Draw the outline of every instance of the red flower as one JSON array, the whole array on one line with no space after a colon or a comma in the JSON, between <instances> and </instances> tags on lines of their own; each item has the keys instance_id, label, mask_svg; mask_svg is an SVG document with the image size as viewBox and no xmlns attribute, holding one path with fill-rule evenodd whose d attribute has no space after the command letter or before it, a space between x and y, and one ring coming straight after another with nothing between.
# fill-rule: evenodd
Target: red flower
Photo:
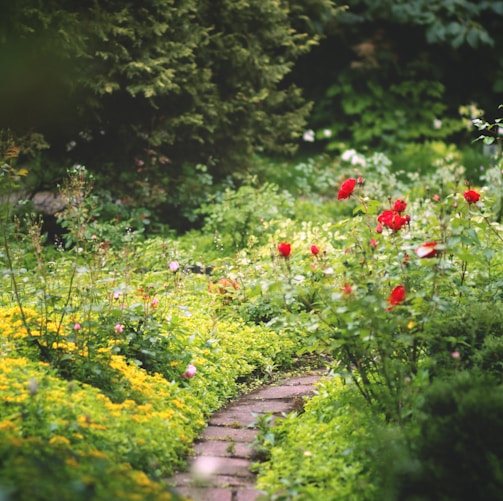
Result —
<instances>
[{"instance_id":1,"label":"red flower","mask_svg":"<svg viewBox=\"0 0 503 501\"><path fill-rule=\"evenodd\" d=\"M480 194L476 192L473 190L467 190L468 191L465 191L463 197L464 195L465 200L470 204L476 203L480 198Z\"/></svg>"},{"instance_id":2,"label":"red flower","mask_svg":"<svg viewBox=\"0 0 503 501\"><path fill-rule=\"evenodd\" d=\"M380 234L383 232L383 226L380 224L378 224L375 229L376 232Z\"/></svg>"},{"instance_id":3,"label":"red flower","mask_svg":"<svg viewBox=\"0 0 503 501\"><path fill-rule=\"evenodd\" d=\"M402 303L406 298L406 293L405 288L403 285L399 285L393 289L388 299L388 303L391 305L387 308L388 312L391 308Z\"/></svg>"},{"instance_id":4,"label":"red flower","mask_svg":"<svg viewBox=\"0 0 503 501\"><path fill-rule=\"evenodd\" d=\"M350 295L352 292L352 288L350 284L349 283L345 283L344 286L344 290L345 294Z\"/></svg>"},{"instance_id":5,"label":"red flower","mask_svg":"<svg viewBox=\"0 0 503 501\"><path fill-rule=\"evenodd\" d=\"M338 200L345 199L349 198L351 195L355 187L357 182L355 179L351 178L342 183L341 187L338 193Z\"/></svg>"},{"instance_id":6,"label":"red flower","mask_svg":"<svg viewBox=\"0 0 503 501\"><path fill-rule=\"evenodd\" d=\"M396 200L394 203L394 210L399 213L404 212L406 209L407 205L405 201L401 200Z\"/></svg>"},{"instance_id":7,"label":"red flower","mask_svg":"<svg viewBox=\"0 0 503 501\"><path fill-rule=\"evenodd\" d=\"M281 255L285 258L287 258L290 256L291 250L291 245L292 244L283 242L278 245L278 250Z\"/></svg>"},{"instance_id":8,"label":"red flower","mask_svg":"<svg viewBox=\"0 0 503 501\"><path fill-rule=\"evenodd\" d=\"M370 241L370 245L374 248L376 248L378 244L377 245L377 241L373 238L371 238Z\"/></svg>"},{"instance_id":9,"label":"red flower","mask_svg":"<svg viewBox=\"0 0 503 501\"><path fill-rule=\"evenodd\" d=\"M434 257L438 255L438 250L436 249L437 243L437 242L428 242L415 249L416 254L420 258L430 258Z\"/></svg>"},{"instance_id":10,"label":"red flower","mask_svg":"<svg viewBox=\"0 0 503 501\"><path fill-rule=\"evenodd\" d=\"M397 231L401 229L405 225L409 222L410 218L409 216L402 217L397 211L393 210L386 210L377 218L378 222L383 224L392 230Z\"/></svg>"},{"instance_id":11,"label":"red flower","mask_svg":"<svg viewBox=\"0 0 503 501\"><path fill-rule=\"evenodd\" d=\"M311 253L315 256L319 254L320 250L316 245L312 245L311 248Z\"/></svg>"}]
</instances>

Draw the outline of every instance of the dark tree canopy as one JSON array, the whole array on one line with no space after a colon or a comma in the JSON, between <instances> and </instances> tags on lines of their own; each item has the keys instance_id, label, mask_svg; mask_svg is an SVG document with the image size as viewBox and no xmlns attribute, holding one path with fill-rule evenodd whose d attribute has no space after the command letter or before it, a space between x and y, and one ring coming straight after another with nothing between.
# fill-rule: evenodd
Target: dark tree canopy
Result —
<instances>
[{"instance_id":1,"label":"dark tree canopy","mask_svg":"<svg viewBox=\"0 0 503 501\"><path fill-rule=\"evenodd\" d=\"M310 106L303 98L298 86L283 83L296 59L307 52L318 39L324 22L335 13L331 0L265 0L258 2L246 0L150 0L143 1L91 0L79 2L20 0L10 3L3 15L0 38L0 63L2 70L0 128L8 128L17 134L40 133L49 146L43 158L66 168L69 162L79 162L115 183L123 177L139 177L160 184L166 201L177 196L168 184L178 182L184 166L202 164L215 179L245 170L255 151L283 152L292 151L305 123Z\"/></svg>"}]
</instances>

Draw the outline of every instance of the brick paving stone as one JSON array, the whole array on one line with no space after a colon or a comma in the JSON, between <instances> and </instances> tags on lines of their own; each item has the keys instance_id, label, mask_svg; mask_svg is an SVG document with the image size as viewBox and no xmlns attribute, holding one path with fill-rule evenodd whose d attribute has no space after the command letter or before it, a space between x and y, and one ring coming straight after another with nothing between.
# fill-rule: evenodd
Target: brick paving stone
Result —
<instances>
[{"instance_id":1,"label":"brick paving stone","mask_svg":"<svg viewBox=\"0 0 503 501\"><path fill-rule=\"evenodd\" d=\"M253 442L259 431L251 428L232 428L224 426L215 426L209 425L204 431L201 437L204 440L211 440L215 439L222 440L231 440L237 442Z\"/></svg>"},{"instance_id":2,"label":"brick paving stone","mask_svg":"<svg viewBox=\"0 0 503 501\"><path fill-rule=\"evenodd\" d=\"M179 488L178 492L182 495L194 501L233 501L233 491L225 488L211 488L189 487Z\"/></svg>"},{"instance_id":3,"label":"brick paving stone","mask_svg":"<svg viewBox=\"0 0 503 501\"><path fill-rule=\"evenodd\" d=\"M306 385L312 385L316 383L320 378L324 374L316 374L291 378L286 380L282 381L281 385L287 386Z\"/></svg>"},{"instance_id":4,"label":"brick paving stone","mask_svg":"<svg viewBox=\"0 0 503 501\"><path fill-rule=\"evenodd\" d=\"M236 491L235 500L236 501L256 501L260 498L261 494L260 492L253 489L240 489Z\"/></svg>"},{"instance_id":5,"label":"brick paving stone","mask_svg":"<svg viewBox=\"0 0 503 501\"><path fill-rule=\"evenodd\" d=\"M232 440L206 440L196 444L194 447L194 453L197 455L205 454L206 455L224 457L247 458L252 457L254 453L252 445L248 443L239 442Z\"/></svg>"},{"instance_id":6,"label":"brick paving stone","mask_svg":"<svg viewBox=\"0 0 503 501\"><path fill-rule=\"evenodd\" d=\"M269 400L247 400L229 409L230 411L234 410L242 412L247 412L251 415L253 414L268 413L270 412L275 413L290 412L293 406L291 400L286 401L275 399Z\"/></svg>"},{"instance_id":7,"label":"brick paving stone","mask_svg":"<svg viewBox=\"0 0 503 501\"><path fill-rule=\"evenodd\" d=\"M217 475L211 478L211 482L208 484L216 488L242 488L253 489L255 484L255 477L249 478L240 477L231 475Z\"/></svg>"},{"instance_id":8,"label":"brick paving stone","mask_svg":"<svg viewBox=\"0 0 503 501\"><path fill-rule=\"evenodd\" d=\"M203 469L208 464L213 463L213 475L234 475L240 477L252 477L253 475L249 469L251 465L250 460L242 458L210 456L206 454L200 456L196 456L191 467L196 471L198 471L198 463L204 463Z\"/></svg>"},{"instance_id":9,"label":"brick paving stone","mask_svg":"<svg viewBox=\"0 0 503 501\"><path fill-rule=\"evenodd\" d=\"M307 396L313 394L313 389L312 385L298 385L296 386L272 386L265 388L259 392L247 396L247 400L274 399L289 399L297 397Z\"/></svg>"},{"instance_id":10,"label":"brick paving stone","mask_svg":"<svg viewBox=\"0 0 503 501\"><path fill-rule=\"evenodd\" d=\"M235 410L228 413L219 413L215 414L210 418L209 423L211 425L233 427L253 427L256 423L257 419L248 412L240 412Z\"/></svg>"},{"instance_id":11,"label":"brick paving stone","mask_svg":"<svg viewBox=\"0 0 503 501\"><path fill-rule=\"evenodd\" d=\"M287 379L275 385L258 389L246 395L214 414L210 419L207 427L194 447L194 456L190 462L189 472L181 472L165 482L169 485L173 485L183 494L196 501L260 501L260 493L255 490L256 475L249 470L253 460L253 442L258 433L257 429L252 428L256 423L256 415L273 413L272 425L282 415L296 409L303 401L303 397L313 394L315 390L312 385L324 374L319 373Z\"/></svg>"},{"instance_id":12,"label":"brick paving stone","mask_svg":"<svg viewBox=\"0 0 503 501\"><path fill-rule=\"evenodd\" d=\"M243 404L231 406L225 409L225 412L217 412L210 418L209 422L211 425L230 426L252 426L256 423L257 419L253 414L264 414L270 412L278 414L291 411L293 407L290 402L284 402L277 400L265 401L247 402Z\"/></svg>"},{"instance_id":13,"label":"brick paving stone","mask_svg":"<svg viewBox=\"0 0 503 501\"><path fill-rule=\"evenodd\" d=\"M177 474L170 479L166 480L166 484L178 490L191 487L198 488L250 488L250 489L254 488L256 478L254 474L248 477L221 474L209 476L203 480L201 478L198 482L191 473L183 472Z\"/></svg>"}]
</instances>

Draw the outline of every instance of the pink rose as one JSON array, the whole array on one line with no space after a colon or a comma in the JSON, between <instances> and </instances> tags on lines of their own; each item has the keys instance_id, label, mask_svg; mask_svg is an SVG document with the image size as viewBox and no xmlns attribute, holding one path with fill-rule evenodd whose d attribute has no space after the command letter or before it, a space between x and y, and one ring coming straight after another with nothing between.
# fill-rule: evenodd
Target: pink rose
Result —
<instances>
[{"instance_id":1,"label":"pink rose","mask_svg":"<svg viewBox=\"0 0 503 501\"><path fill-rule=\"evenodd\" d=\"M182 374L182 378L189 378L189 379L194 377L197 371L197 369L194 365L190 364L189 364L186 369L186 371Z\"/></svg>"}]
</instances>

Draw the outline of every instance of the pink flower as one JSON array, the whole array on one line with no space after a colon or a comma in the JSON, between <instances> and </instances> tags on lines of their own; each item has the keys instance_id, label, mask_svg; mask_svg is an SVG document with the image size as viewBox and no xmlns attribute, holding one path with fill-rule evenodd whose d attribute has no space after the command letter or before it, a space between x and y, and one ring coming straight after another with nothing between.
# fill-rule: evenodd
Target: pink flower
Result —
<instances>
[{"instance_id":1,"label":"pink flower","mask_svg":"<svg viewBox=\"0 0 503 501\"><path fill-rule=\"evenodd\" d=\"M440 196L438 194L434 194L432 198L434 200L432 201L438 202L440 200Z\"/></svg>"},{"instance_id":2,"label":"pink flower","mask_svg":"<svg viewBox=\"0 0 503 501\"><path fill-rule=\"evenodd\" d=\"M278 246L277 248L279 253L285 258L287 258L290 256L291 252L291 243L281 242Z\"/></svg>"},{"instance_id":3,"label":"pink flower","mask_svg":"<svg viewBox=\"0 0 503 501\"><path fill-rule=\"evenodd\" d=\"M468 191L465 191L463 197L464 195L465 200L470 204L477 203L480 198L480 194L476 192L473 190L467 190Z\"/></svg>"},{"instance_id":4,"label":"pink flower","mask_svg":"<svg viewBox=\"0 0 503 501\"><path fill-rule=\"evenodd\" d=\"M345 199L349 198L351 195L357 183L356 179L350 178L342 183L341 187L338 193L338 200Z\"/></svg>"},{"instance_id":5,"label":"pink flower","mask_svg":"<svg viewBox=\"0 0 503 501\"><path fill-rule=\"evenodd\" d=\"M406 293L405 288L403 285L399 285L393 289L388 299L388 303L391 305L387 308L388 311L392 309L393 307L402 303L406 298Z\"/></svg>"},{"instance_id":6,"label":"pink flower","mask_svg":"<svg viewBox=\"0 0 503 501\"><path fill-rule=\"evenodd\" d=\"M371 238L370 241L370 245L374 248L378 247L377 246L377 241L373 238Z\"/></svg>"},{"instance_id":7,"label":"pink flower","mask_svg":"<svg viewBox=\"0 0 503 501\"><path fill-rule=\"evenodd\" d=\"M118 300L120 296L121 295L117 292L116 291L113 295L113 299L116 300Z\"/></svg>"},{"instance_id":8,"label":"pink flower","mask_svg":"<svg viewBox=\"0 0 503 501\"><path fill-rule=\"evenodd\" d=\"M459 351L455 351L451 353L451 357L454 359L459 359L460 357L461 356Z\"/></svg>"},{"instance_id":9,"label":"pink flower","mask_svg":"<svg viewBox=\"0 0 503 501\"><path fill-rule=\"evenodd\" d=\"M154 297L151 303L151 305L154 309L155 308L158 306L159 300L157 297Z\"/></svg>"},{"instance_id":10,"label":"pink flower","mask_svg":"<svg viewBox=\"0 0 503 501\"><path fill-rule=\"evenodd\" d=\"M79 323L75 323L73 327L74 330L79 331L81 328L81 324Z\"/></svg>"},{"instance_id":11,"label":"pink flower","mask_svg":"<svg viewBox=\"0 0 503 501\"><path fill-rule=\"evenodd\" d=\"M364 178L360 176L359 178L358 176L357 182L359 185L363 185L365 181L364 182Z\"/></svg>"},{"instance_id":12,"label":"pink flower","mask_svg":"<svg viewBox=\"0 0 503 501\"><path fill-rule=\"evenodd\" d=\"M123 333L124 329L124 326L121 324L116 324L114 328L115 332L116 333L118 334Z\"/></svg>"},{"instance_id":13,"label":"pink flower","mask_svg":"<svg viewBox=\"0 0 503 501\"><path fill-rule=\"evenodd\" d=\"M186 371L182 374L182 378L189 378L189 379L194 377L197 371L196 367L194 365L190 364L189 364L186 369Z\"/></svg>"},{"instance_id":14,"label":"pink flower","mask_svg":"<svg viewBox=\"0 0 503 501\"><path fill-rule=\"evenodd\" d=\"M319 254L320 250L316 245L312 245L311 248L311 253L315 256Z\"/></svg>"},{"instance_id":15,"label":"pink flower","mask_svg":"<svg viewBox=\"0 0 503 501\"><path fill-rule=\"evenodd\" d=\"M394 202L394 210L399 213L404 212L406 209L407 205L405 201L399 199Z\"/></svg>"},{"instance_id":16,"label":"pink flower","mask_svg":"<svg viewBox=\"0 0 503 501\"><path fill-rule=\"evenodd\" d=\"M177 261L171 261L169 265L169 268L172 272L176 272L179 268L180 265L179 264Z\"/></svg>"},{"instance_id":17,"label":"pink flower","mask_svg":"<svg viewBox=\"0 0 503 501\"><path fill-rule=\"evenodd\" d=\"M436 249L437 243L438 242L428 242L415 249L416 254L420 258L429 258L436 257L438 254L438 250Z\"/></svg>"},{"instance_id":18,"label":"pink flower","mask_svg":"<svg viewBox=\"0 0 503 501\"><path fill-rule=\"evenodd\" d=\"M378 224L375 229L376 233L377 233L381 234L383 231L383 226L380 224Z\"/></svg>"}]
</instances>

